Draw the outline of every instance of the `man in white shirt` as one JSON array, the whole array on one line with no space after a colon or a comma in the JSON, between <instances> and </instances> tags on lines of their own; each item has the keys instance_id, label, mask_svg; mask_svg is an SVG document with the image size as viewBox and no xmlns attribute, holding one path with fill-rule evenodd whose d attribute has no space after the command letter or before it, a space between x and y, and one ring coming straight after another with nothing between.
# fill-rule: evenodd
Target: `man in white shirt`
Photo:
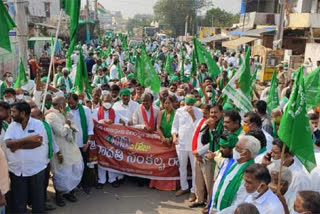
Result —
<instances>
[{"instance_id":1,"label":"man in white shirt","mask_svg":"<svg viewBox=\"0 0 320 214\"><path fill-rule=\"evenodd\" d=\"M120 119L120 123L124 124L125 125L132 125L132 123L131 119L134 112L139 108L139 104L136 102L130 99L131 94L129 90L130 89L125 88L120 91L120 94L121 100L114 103L113 108L119 115Z\"/></svg>"},{"instance_id":2,"label":"man in white shirt","mask_svg":"<svg viewBox=\"0 0 320 214\"><path fill-rule=\"evenodd\" d=\"M11 192L9 198L9 212L16 213L27 213L27 203L31 200L32 209L33 213L43 213L45 205L44 196L44 186L45 172L48 162L48 143L45 129L41 121L34 119L30 117L31 109L28 103L24 102L20 102L13 105L11 109L11 114L14 121L9 126L4 138L6 146L5 151L8 160L8 164L11 183Z\"/></svg>"},{"instance_id":3,"label":"man in white shirt","mask_svg":"<svg viewBox=\"0 0 320 214\"><path fill-rule=\"evenodd\" d=\"M176 146L177 153L179 160L179 166L180 180L181 190L177 191L176 196L180 196L187 193L189 187L187 179L187 168L188 160L190 160L192 171L192 183L191 192L189 200L190 202L194 202L196 200L195 191L195 180L194 161L194 157L192 153L192 139L196 126L198 122L202 117L202 111L194 106L196 99L194 95L188 94L185 99L186 106L178 109L175 115L172 126L172 131L171 131L173 138L173 142Z\"/></svg>"},{"instance_id":4,"label":"man in white shirt","mask_svg":"<svg viewBox=\"0 0 320 214\"><path fill-rule=\"evenodd\" d=\"M118 71L117 66L119 62L119 61L117 58L113 60L113 63L109 66L110 74L110 78L108 79L113 80L117 80L119 79L118 75Z\"/></svg>"},{"instance_id":5,"label":"man in white shirt","mask_svg":"<svg viewBox=\"0 0 320 214\"><path fill-rule=\"evenodd\" d=\"M74 121L79 131L76 134L75 138L78 145L81 151L81 152L85 166L84 174L83 174L81 182L82 187L85 193L89 194L90 191L87 179L89 171L88 166L87 168L88 154L88 149L89 143L88 143L94 133L93 132L93 123L91 110L87 107L81 104L79 104L79 96L76 94L69 94L67 98L68 102L68 110L70 109L71 112L74 116Z\"/></svg>"}]
</instances>

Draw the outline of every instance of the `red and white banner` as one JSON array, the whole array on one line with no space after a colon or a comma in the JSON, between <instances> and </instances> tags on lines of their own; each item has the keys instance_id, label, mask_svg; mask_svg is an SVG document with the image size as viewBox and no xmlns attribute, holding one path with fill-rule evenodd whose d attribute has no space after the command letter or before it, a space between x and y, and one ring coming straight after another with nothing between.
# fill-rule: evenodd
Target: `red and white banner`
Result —
<instances>
[{"instance_id":1,"label":"red and white banner","mask_svg":"<svg viewBox=\"0 0 320 214\"><path fill-rule=\"evenodd\" d=\"M174 144L169 147L162 143L158 134L152 133L148 133L143 130L120 125L112 125L102 124L95 122L94 133L94 139L91 143L90 147L89 158L92 161L97 161L100 166L109 170L132 176L140 177L157 180L179 180L179 172L178 168L179 164Z\"/></svg>"}]
</instances>

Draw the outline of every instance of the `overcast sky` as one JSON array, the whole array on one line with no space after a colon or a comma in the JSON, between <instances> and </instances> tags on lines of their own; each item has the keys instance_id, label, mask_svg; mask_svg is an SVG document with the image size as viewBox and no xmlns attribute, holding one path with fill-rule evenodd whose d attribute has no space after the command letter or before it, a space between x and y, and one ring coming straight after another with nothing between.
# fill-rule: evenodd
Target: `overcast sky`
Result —
<instances>
[{"instance_id":1,"label":"overcast sky","mask_svg":"<svg viewBox=\"0 0 320 214\"><path fill-rule=\"evenodd\" d=\"M107 10L116 11L120 10L125 18L129 17L133 17L134 15L138 13L147 14L153 14L153 6L157 0L99 0L99 1ZM240 4L241 0L212 0L212 1L216 7L219 7L226 10L230 12L236 13L240 11Z\"/></svg>"}]
</instances>

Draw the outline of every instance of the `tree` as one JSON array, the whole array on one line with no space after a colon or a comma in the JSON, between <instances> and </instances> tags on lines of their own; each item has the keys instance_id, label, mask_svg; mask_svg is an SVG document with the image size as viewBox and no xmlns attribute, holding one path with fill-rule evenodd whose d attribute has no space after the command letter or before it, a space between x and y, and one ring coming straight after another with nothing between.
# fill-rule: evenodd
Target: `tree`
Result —
<instances>
[{"instance_id":1,"label":"tree","mask_svg":"<svg viewBox=\"0 0 320 214\"><path fill-rule=\"evenodd\" d=\"M206 6L210 6L211 2L208 0L197 0L197 5L195 5L195 0L158 0L154 7L155 18L160 21L160 23L169 25L172 31L174 36L184 35L185 29L185 24L186 18L188 21L188 26L189 32L195 32L195 20L196 15L195 13L195 9L200 9Z\"/></svg>"},{"instance_id":2,"label":"tree","mask_svg":"<svg viewBox=\"0 0 320 214\"><path fill-rule=\"evenodd\" d=\"M129 32L133 30L133 28L136 28L150 26L150 25L153 20L153 16L151 15L144 15L138 14L134 16L135 17L129 19L127 23L127 29Z\"/></svg>"},{"instance_id":3,"label":"tree","mask_svg":"<svg viewBox=\"0 0 320 214\"><path fill-rule=\"evenodd\" d=\"M204 26L223 27L230 27L233 25L231 24L238 23L239 21L239 14L233 14L219 8L213 8L209 10L206 13L205 17L202 19L201 20L201 24Z\"/></svg>"}]
</instances>

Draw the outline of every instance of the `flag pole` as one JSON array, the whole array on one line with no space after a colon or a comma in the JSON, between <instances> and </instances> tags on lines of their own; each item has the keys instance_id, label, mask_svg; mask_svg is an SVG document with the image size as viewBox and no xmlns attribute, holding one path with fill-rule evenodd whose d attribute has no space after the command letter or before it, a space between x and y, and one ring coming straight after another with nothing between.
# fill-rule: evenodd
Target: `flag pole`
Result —
<instances>
[{"instance_id":1,"label":"flag pole","mask_svg":"<svg viewBox=\"0 0 320 214\"><path fill-rule=\"evenodd\" d=\"M281 183L282 173L284 159L284 155L286 147L286 146L283 142L283 145L281 153L281 159L279 172L278 179L277 189L277 193L280 194Z\"/></svg>"},{"instance_id":2,"label":"flag pole","mask_svg":"<svg viewBox=\"0 0 320 214\"><path fill-rule=\"evenodd\" d=\"M46 93L47 93L50 81L50 76L53 64L54 55L57 43L59 33L60 29L62 16L62 10L63 12L62 8L60 11L58 24L56 33L53 47L53 51L51 51L51 59L50 61L48 75L45 89L44 94L45 95L43 99L42 104L41 111L44 112L45 107L45 103Z\"/></svg>"}]
</instances>

